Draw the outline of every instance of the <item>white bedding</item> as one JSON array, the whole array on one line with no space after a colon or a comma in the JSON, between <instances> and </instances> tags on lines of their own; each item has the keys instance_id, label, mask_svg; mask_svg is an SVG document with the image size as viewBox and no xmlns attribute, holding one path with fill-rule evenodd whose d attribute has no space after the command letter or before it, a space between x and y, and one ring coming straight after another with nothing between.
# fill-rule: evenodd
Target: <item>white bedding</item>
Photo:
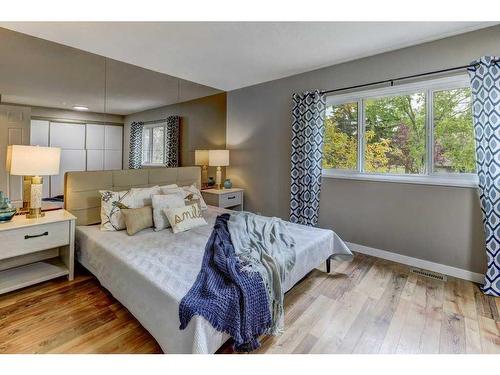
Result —
<instances>
[{"instance_id":1,"label":"white bedding","mask_svg":"<svg viewBox=\"0 0 500 375\"><path fill-rule=\"evenodd\" d=\"M125 231L107 232L100 231L99 225L76 227L76 244L78 260L133 314L158 342L165 353L213 353L228 339L227 335L216 331L206 320L196 315L185 330L179 330L178 308L181 300L193 284L200 269L206 243L210 235L217 215L228 211L210 206L204 215L210 225L193 229L183 233L173 234L170 228L156 233L151 229L141 231L133 236L128 236ZM297 257L288 282L283 286L286 291L334 252L350 253L346 245L333 231L302 226L286 222L296 242Z\"/></svg>"}]
</instances>

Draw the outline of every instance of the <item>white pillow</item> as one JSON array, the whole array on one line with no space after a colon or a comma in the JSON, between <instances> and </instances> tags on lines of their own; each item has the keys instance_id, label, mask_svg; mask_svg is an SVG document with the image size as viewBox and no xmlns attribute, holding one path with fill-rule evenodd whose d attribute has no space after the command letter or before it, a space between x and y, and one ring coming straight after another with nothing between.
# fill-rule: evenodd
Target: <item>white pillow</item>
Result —
<instances>
[{"instance_id":1,"label":"white pillow","mask_svg":"<svg viewBox=\"0 0 500 375\"><path fill-rule=\"evenodd\" d=\"M123 208L131 208L133 201L130 191L123 191L117 192L105 190L98 191L101 195L101 230L106 231L113 231L122 230L126 228L125 222L121 210Z\"/></svg>"},{"instance_id":2,"label":"white pillow","mask_svg":"<svg viewBox=\"0 0 500 375\"><path fill-rule=\"evenodd\" d=\"M161 188L161 194L174 194L179 192L183 192L184 196L184 198L187 198L190 194L194 195L192 199L199 202L200 207L202 210L206 210L207 206L203 198L201 193L195 185L190 185L192 186L187 186L172 188L167 188L165 187Z\"/></svg>"},{"instance_id":3,"label":"white pillow","mask_svg":"<svg viewBox=\"0 0 500 375\"><path fill-rule=\"evenodd\" d=\"M152 187L146 188L131 188L131 194L133 201L133 208L141 208L147 206L152 206L151 196L160 193L160 187L156 185Z\"/></svg>"},{"instance_id":4,"label":"white pillow","mask_svg":"<svg viewBox=\"0 0 500 375\"><path fill-rule=\"evenodd\" d=\"M178 185L168 185L160 187L160 194L174 194L180 192L184 194L182 188L177 186Z\"/></svg>"},{"instance_id":5,"label":"white pillow","mask_svg":"<svg viewBox=\"0 0 500 375\"><path fill-rule=\"evenodd\" d=\"M165 185L158 187L161 189L159 190L164 189L176 188L179 186L176 184L170 184L169 185Z\"/></svg>"},{"instance_id":6,"label":"white pillow","mask_svg":"<svg viewBox=\"0 0 500 375\"><path fill-rule=\"evenodd\" d=\"M201 209L196 205L188 205L190 206L163 209L172 227L173 232L176 233L183 232L193 228L199 227L208 224L202 215Z\"/></svg>"},{"instance_id":7,"label":"white pillow","mask_svg":"<svg viewBox=\"0 0 500 375\"><path fill-rule=\"evenodd\" d=\"M192 186L183 186L182 189L184 190L185 194L185 198L191 194L193 194L193 199L198 200L200 205L201 210L205 210L207 209L207 205L204 200L200 191L195 185L190 185Z\"/></svg>"},{"instance_id":8,"label":"white pillow","mask_svg":"<svg viewBox=\"0 0 500 375\"><path fill-rule=\"evenodd\" d=\"M167 208L181 207L185 207L184 198L182 192L174 194L162 195L153 195L152 198L154 230L157 231L164 229L170 226L169 222L163 210Z\"/></svg>"}]
</instances>

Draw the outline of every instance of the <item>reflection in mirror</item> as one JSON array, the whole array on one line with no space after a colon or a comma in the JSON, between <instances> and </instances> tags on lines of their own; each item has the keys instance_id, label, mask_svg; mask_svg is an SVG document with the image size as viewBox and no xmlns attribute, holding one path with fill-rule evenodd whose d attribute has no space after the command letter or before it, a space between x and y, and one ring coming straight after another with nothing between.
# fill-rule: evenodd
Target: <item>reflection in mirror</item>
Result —
<instances>
[{"instance_id":1,"label":"reflection in mirror","mask_svg":"<svg viewBox=\"0 0 500 375\"><path fill-rule=\"evenodd\" d=\"M6 147L11 144L28 144L61 148L60 174L43 179L43 208L61 207L64 193L64 173L70 171L90 170L94 171L128 168L130 164L129 155L136 151L130 149L131 123L141 124L138 157L139 168L153 165L193 165L195 148L219 148L225 145L225 94L216 89L31 36L0 28L0 189L19 207L23 201L23 178L18 176L10 176L5 167ZM177 118L177 133L173 132L171 122L173 118Z\"/></svg>"}]
</instances>

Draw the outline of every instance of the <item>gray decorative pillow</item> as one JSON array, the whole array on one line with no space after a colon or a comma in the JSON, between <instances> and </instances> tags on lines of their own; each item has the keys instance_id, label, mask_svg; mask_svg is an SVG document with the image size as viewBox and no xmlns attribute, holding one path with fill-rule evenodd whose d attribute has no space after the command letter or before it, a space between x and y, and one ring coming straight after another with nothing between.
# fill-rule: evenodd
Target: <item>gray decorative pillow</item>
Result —
<instances>
[{"instance_id":1,"label":"gray decorative pillow","mask_svg":"<svg viewBox=\"0 0 500 375\"><path fill-rule=\"evenodd\" d=\"M183 193L179 191L179 192L173 194L161 195L153 195L152 198L153 212L154 230L157 231L164 229L170 226L167 218L163 210L167 208L180 207L184 207L185 205L183 195Z\"/></svg>"},{"instance_id":2,"label":"gray decorative pillow","mask_svg":"<svg viewBox=\"0 0 500 375\"><path fill-rule=\"evenodd\" d=\"M131 188L130 191L132 196L133 202L132 208L140 208L146 206L152 206L151 196L160 193L160 186L152 186L154 187L142 188Z\"/></svg>"},{"instance_id":3,"label":"gray decorative pillow","mask_svg":"<svg viewBox=\"0 0 500 375\"><path fill-rule=\"evenodd\" d=\"M123 216L121 210L129 208L133 205L133 200L130 194L130 191L123 191L117 192L106 190L102 190L98 192L101 194L101 230L106 231L113 231L122 230L126 228Z\"/></svg>"}]
</instances>

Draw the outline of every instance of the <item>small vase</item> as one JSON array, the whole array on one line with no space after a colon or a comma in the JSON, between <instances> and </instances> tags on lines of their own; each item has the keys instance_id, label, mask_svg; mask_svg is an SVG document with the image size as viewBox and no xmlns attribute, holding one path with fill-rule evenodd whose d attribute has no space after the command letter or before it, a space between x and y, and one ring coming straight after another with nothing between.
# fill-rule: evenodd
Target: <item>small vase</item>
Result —
<instances>
[{"instance_id":1,"label":"small vase","mask_svg":"<svg viewBox=\"0 0 500 375\"><path fill-rule=\"evenodd\" d=\"M231 180L230 179L226 179L224 182L224 188L227 189L231 189L233 185L232 184Z\"/></svg>"},{"instance_id":2,"label":"small vase","mask_svg":"<svg viewBox=\"0 0 500 375\"><path fill-rule=\"evenodd\" d=\"M0 223L10 221L15 214L16 212L16 208L12 207L10 201L1 190L0 192Z\"/></svg>"},{"instance_id":3,"label":"small vase","mask_svg":"<svg viewBox=\"0 0 500 375\"><path fill-rule=\"evenodd\" d=\"M215 184L215 179L213 177L209 177L208 180L207 184L209 187L213 187Z\"/></svg>"}]
</instances>

